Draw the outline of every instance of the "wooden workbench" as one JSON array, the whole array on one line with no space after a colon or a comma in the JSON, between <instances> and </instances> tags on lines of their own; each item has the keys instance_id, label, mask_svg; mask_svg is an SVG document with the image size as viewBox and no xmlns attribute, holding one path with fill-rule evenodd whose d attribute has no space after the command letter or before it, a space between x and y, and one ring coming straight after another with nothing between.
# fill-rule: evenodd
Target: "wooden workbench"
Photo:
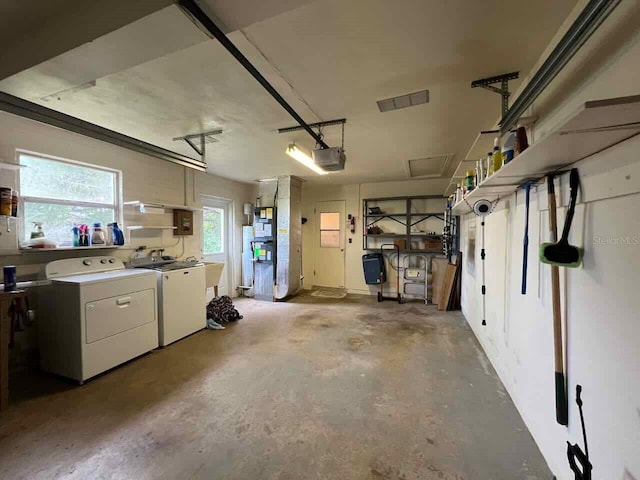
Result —
<instances>
[{"instance_id":1,"label":"wooden workbench","mask_svg":"<svg viewBox=\"0 0 640 480\"><path fill-rule=\"evenodd\" d=\"M24 298L28 294L24 289L11 292L0 292L0 411L8 407L9 395L8 386L9 364L9 349L11 322L11 317L9 311L13 300L17 298Z\"/></svg>"}]
</instances>

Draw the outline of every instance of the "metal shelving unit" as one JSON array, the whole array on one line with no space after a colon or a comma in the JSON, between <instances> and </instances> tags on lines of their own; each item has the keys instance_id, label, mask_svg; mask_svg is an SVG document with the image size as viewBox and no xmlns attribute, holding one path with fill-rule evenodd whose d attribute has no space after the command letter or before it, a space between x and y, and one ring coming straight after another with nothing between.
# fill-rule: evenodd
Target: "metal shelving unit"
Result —
<instances>
[{"instance_id":1,"label":"metal shelving unit","mask_svg":"<svg viewBox=\"0 0 640 480\"><path fill-rule=\"evenodd\" d=\"M436 218L445 223L445 211L431 212L411 212L415 203L423 204L425 200L443 200L440 195L427 195L425 196L414 196L371 198L363 199L363 250L379 250L379 246L374 246L370 244L370 239L402 239L406 241L407 248L400 249L401 253L443 254L442 250L434 250L411 248L412 242L417 239L436 238L442 240L442 235L430 235L424 232L417 232L411 231L415 226L431 218ZM368 233L368 228L383 220L390 220L402 226L403 232ZM369 208L375 206L380 207L379 203L393 203L399 204L404 201L404 212L396 212L369 213Z\"/></svg>"}]
</instances>

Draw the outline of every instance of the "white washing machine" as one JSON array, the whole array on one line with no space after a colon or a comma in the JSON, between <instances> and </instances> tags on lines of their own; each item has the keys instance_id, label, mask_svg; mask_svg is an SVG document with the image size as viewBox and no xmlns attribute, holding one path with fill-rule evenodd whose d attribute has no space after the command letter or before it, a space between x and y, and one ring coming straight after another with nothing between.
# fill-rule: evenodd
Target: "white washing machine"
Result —
<instances>
[{"instance_id":1,"label":"white washing machine","mask_svg":"<svg viewBox=\"0 0 640 480\"><path fill-rule=\"evenodd\" d=\"M66 259L51 262L45 266L45 276L52 283L44 288L40 296L40 313L38 323L38 333L42 368L47 371L82 382L158 347L157 281L155 273L147 270L126 269L119 258L105 256Z\"/></svg>"}]
</instances>

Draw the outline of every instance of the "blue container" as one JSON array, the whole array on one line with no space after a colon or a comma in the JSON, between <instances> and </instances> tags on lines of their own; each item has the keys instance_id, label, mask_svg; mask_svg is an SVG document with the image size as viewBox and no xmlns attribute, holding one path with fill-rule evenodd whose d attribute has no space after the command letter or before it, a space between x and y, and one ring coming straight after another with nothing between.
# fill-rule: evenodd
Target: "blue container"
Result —
<instances>
[{"instance_id":1,"label":"blue container","mask_svg":"<svg viewBox=\"0 0 640 480\"><path fill-rule=\"evenodd\" d=\"M124 244L124 236L123 232L119 227L117 223L118 222L113 222L112 226L113 232L113 244L119 246L125 245Z\"/></svg>"},{"instance_id":2,"label":"blue container","mask_svg":"<svg viewBox=\"0 0 640 480\"><path fill-rule=\"evenodd\" d=\"M16 269L16 266L6 266L3 268L4 280L4 292L8 292L17 290Z\"/></svg>"}]
</instances>

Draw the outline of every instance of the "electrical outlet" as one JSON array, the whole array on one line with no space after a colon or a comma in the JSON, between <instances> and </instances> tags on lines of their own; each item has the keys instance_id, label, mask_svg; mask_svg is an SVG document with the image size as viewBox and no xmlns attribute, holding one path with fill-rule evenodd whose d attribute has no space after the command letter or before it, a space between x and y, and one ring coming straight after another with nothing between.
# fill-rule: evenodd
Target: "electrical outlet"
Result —
<instances>
[{"instance_id":1,"label":"electrical outlet","mask_svg":"<svg viewBox=\"0 0 640 480\"><path fill-rule=\"evenodd\" d=\"M349 244L352 244L352 238L349 238L348 241Z\"/></svg>"}]
</instances>

